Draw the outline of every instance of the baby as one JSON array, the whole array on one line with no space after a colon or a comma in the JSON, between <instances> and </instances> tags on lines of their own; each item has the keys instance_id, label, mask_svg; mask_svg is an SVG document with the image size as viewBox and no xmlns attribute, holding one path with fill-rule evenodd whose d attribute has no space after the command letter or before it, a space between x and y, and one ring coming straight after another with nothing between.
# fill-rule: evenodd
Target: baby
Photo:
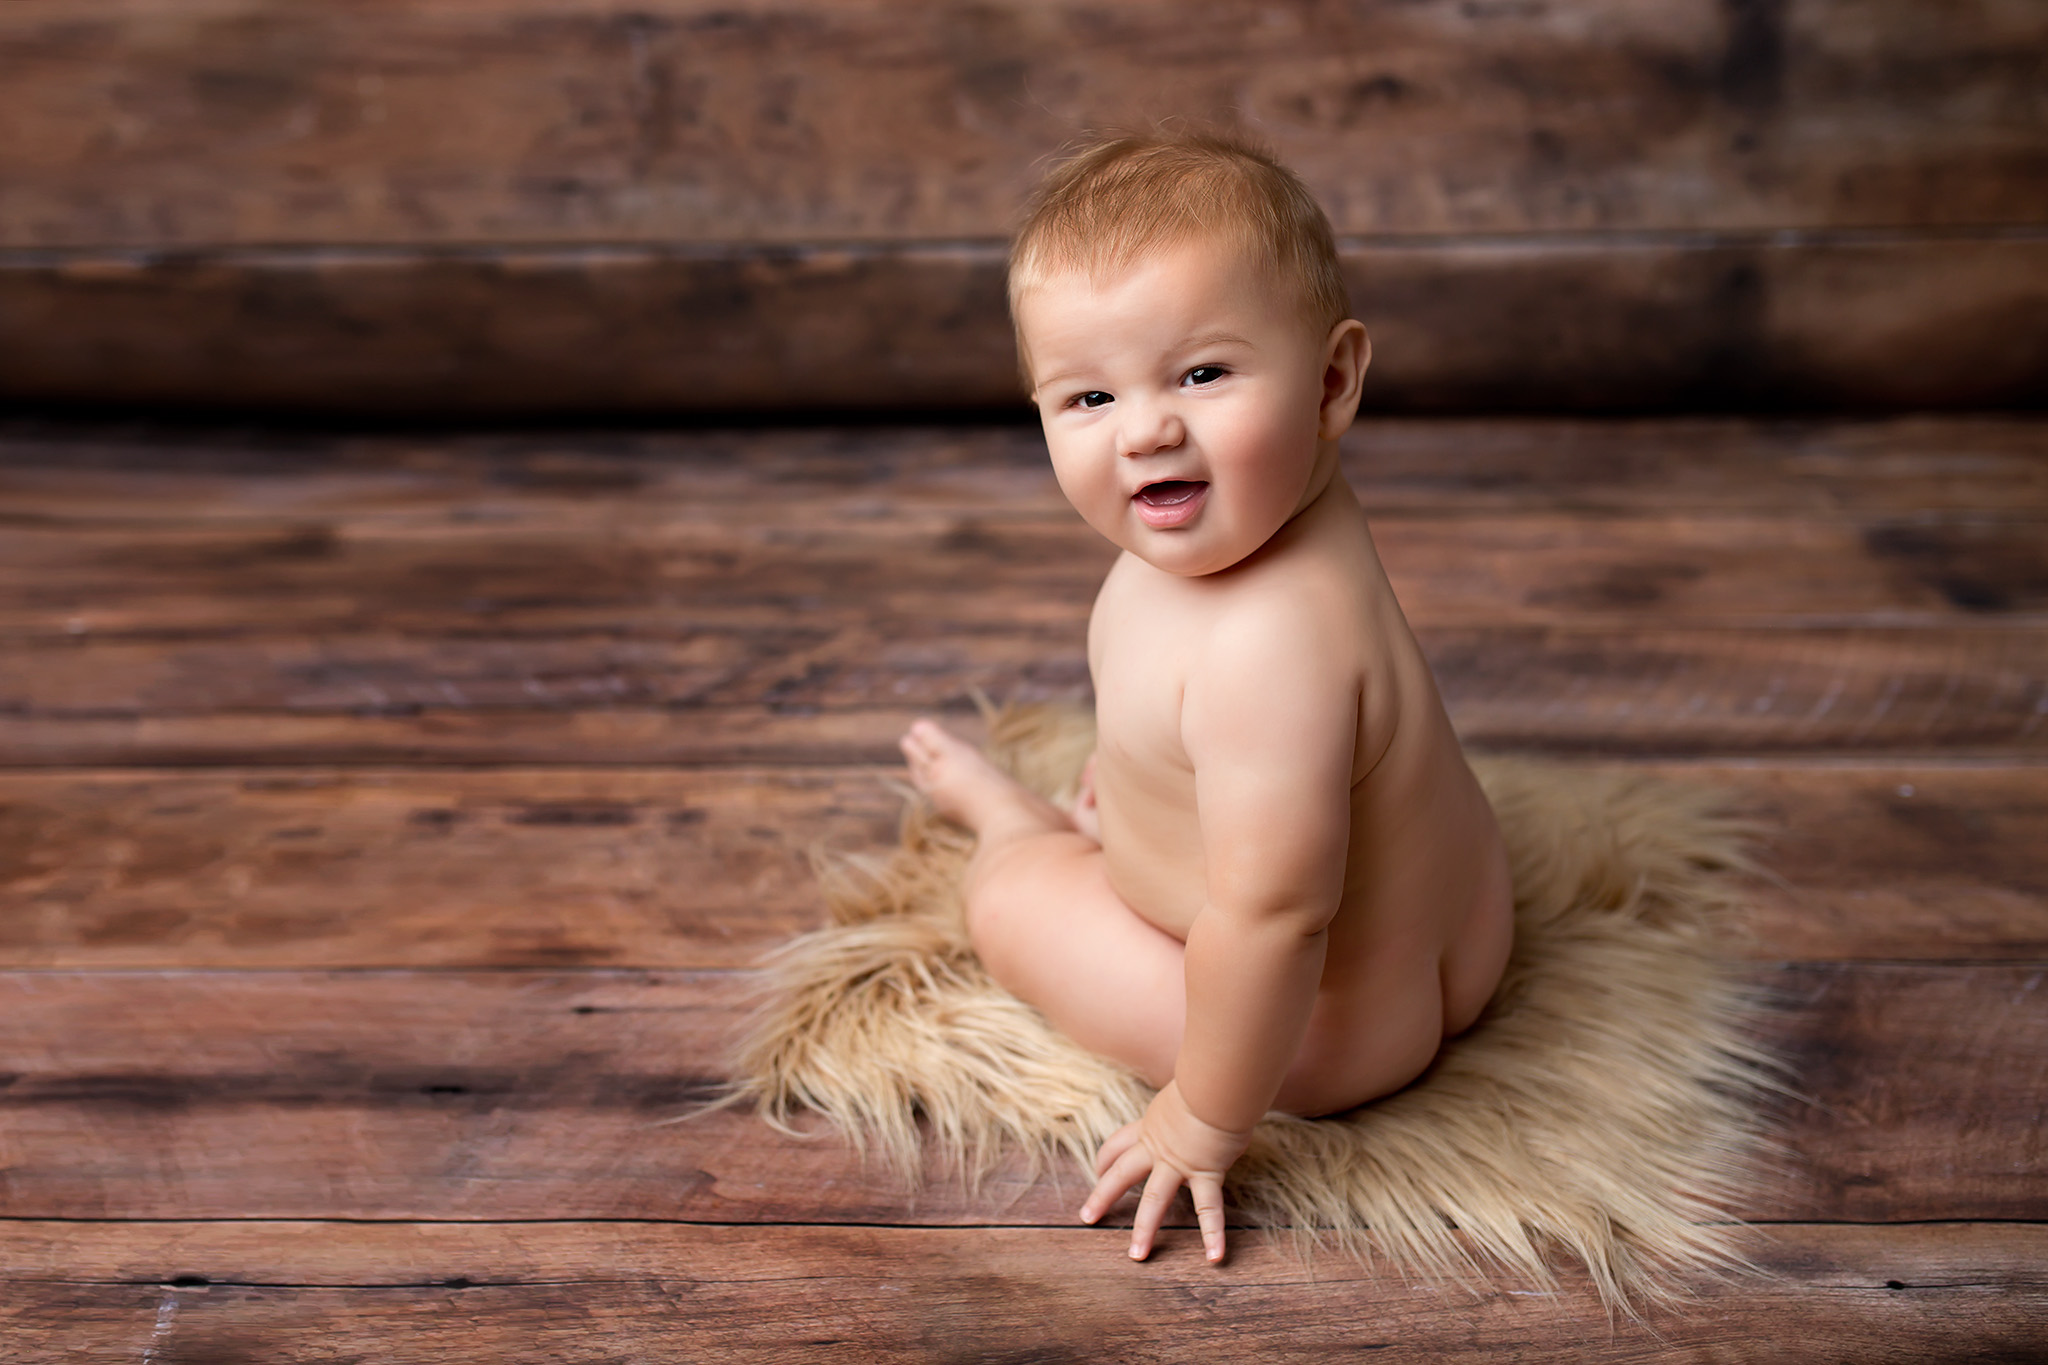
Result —
<instances>
[{"instance_id":1,"label":"baby","mask_svg":"<svg viewBox=\"0 0 2048 1365\"><path fill-rule=\"evenodd\" d=\"M1209 1260L1224 1255L1223 1177L1269 1109L1310 1117L1344 1110L1407 1085L1483 1009L1503 973L1512 938L1509 875L1496 820L1463 756L1428 669L1380 565L1362 508L1340 469L1338 438L1353 422L1371 345L1348 309L1328 221L1300 181L1266 155L1220 137L1109 140L1084 152L1050 176L1012 250L1009 285L1020 356L1060 487L1085 520L1122 550L1096 598L1088 635L1098 746L1071 814L1028 792L964 741L921 719L901 741L914 781L939 810L979 836L965 889L971 942L993 978L1086 1048L1130 1066L1159 1091L1144 1116L1103 1143L1081 1219L1091 1223L1142 1180L1130 1256L1143 1260L1181 1183L1190 1188Z\"/></svg>"}]
</instances>

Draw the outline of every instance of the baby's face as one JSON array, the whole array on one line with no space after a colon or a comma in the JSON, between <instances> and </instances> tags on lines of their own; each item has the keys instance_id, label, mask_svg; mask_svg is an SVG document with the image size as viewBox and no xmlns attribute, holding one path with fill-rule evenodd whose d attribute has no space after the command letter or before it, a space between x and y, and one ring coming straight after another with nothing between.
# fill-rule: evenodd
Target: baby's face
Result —
<instances>
[{"instance_id":1,"label":"baby's face","mask_svg":"<svg viewBox=\"0 0 2048 1365\"><path fill-rule=\"evenodd\" d=\"M1065 494L1089 524L1113 542L1161 569L1186 577L1218 572L1253 553L1319 492L1335 459L1334 443L1318 439L1327 347L1302 321L1298 306L1241 247L1225 240L1199 238L1152 253L1124 273L1096 280L1081 272L1057 274L1026 290L1017 301L1018 322L1056 476Z\"/></svg>"}]
</instances>

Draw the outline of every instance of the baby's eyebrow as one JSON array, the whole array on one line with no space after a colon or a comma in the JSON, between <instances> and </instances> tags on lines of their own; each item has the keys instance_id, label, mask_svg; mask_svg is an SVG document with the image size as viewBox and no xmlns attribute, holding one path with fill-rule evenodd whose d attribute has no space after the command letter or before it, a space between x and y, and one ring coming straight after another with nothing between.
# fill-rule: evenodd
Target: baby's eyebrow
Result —
<instances>
[{"instance_id":1,"label":"baby's eyebrow","mask_svg":"<svg viewBox=\"0 0 2048 1365\"><path fill-rule=\"evenodd\" d=\"M1054 373L1039 379L1035 385L1035 389L1043 389L1083 373L1077 369L1069 369Z\"/></svg>"},{"instance_id":2,"label":"baby's eyebrow","mask_svg":"<svg viewBox=\"0 0 2048 1365\"><path fill-rule=\"evenodd\" d=\"M1177 349L1181 351L1194 350L1217 345L1236 345L1250 348L1252 343L1238 334L1227 332L1212 332L1189 337L1180 343Z\"/></svg>"}]
</instances>

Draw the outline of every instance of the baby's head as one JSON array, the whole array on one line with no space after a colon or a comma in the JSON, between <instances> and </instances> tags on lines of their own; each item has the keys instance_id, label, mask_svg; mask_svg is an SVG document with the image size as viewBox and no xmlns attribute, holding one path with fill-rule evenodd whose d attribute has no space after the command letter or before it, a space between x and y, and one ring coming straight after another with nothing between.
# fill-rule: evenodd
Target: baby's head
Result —
<instances>
[{"instance_id":1,"label":"baby's head","mask_svg":"<svg viewBox=\"0 0 2048 1365\"><path fill-rule=\"evenodd\" d=\"M1011 254L1009 289L1020 360L1064 492L1096 530L1164 570L1187 576L1216 572L1243 560L1314 499L1336 474L1336 439L1353 419L1369 350L1362 325L1351 319L1328 221L1300 180L1262 151L1217 135L1123 137L1092 145L1053 171L1035 199Z\"/></svg>"}]
</instances>

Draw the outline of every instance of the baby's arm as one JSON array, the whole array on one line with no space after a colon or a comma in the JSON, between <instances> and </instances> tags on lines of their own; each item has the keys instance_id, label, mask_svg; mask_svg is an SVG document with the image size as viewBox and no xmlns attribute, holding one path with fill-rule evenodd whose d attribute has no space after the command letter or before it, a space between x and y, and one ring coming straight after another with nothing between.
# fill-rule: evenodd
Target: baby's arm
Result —
<instances>
[{"instance_id":1,"label":"baby's arm","mask_svg":"<svg viewBox=\"0 0 2048 1365\"><path fill-rule=\"evenodd\" d=\"M1186 940L1187 1019L1174 1077L1139 1122L1111 1137L1098 1156L1099 1181L1081 1214L1090 1223L1139 1179L1147 1181L1133 1229L1132 1257L1146 1256L1178 1185L1189 1184L1211 1261L1223 1252L1222 1175L1243 1151L1255 1123L1269 1109L1300 1046L1321 979L1328 927L1341 899L1349 837L1351 776L1360 682L1314 614L1292 603L1288 609L1224 623L1188 679L1182 710L1182 740L1192 761L1207 874L1206 900Z\"/></svg>"}]
</instances>

